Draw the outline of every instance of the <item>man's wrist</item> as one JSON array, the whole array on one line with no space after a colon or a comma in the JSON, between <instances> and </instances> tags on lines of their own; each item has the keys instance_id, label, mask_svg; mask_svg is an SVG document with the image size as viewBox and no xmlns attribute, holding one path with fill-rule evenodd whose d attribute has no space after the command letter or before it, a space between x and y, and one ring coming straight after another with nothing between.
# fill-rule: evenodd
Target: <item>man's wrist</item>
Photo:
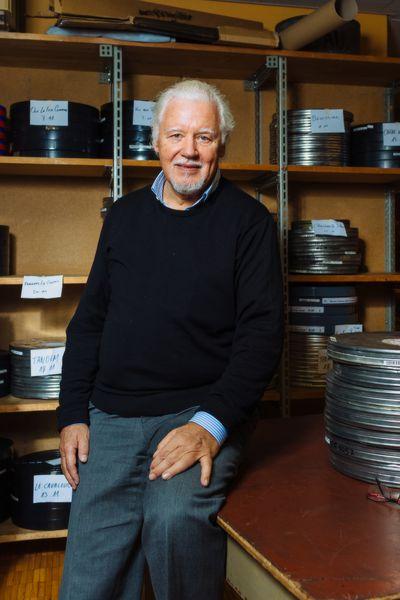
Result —
<instances>
[{"instance_id":1,"label":"man's wrist","mask_svg":"<svg viewBox=\"0 0 400 600\"><path fill-rule=\"evenodd\" d=\"M226 439L228 434L227 430L221 422L208 412L204 411L197 411L189 421L189 422L193 422L201 426L213 436L220 445L222 445Z\"/></svg>"}]
</instances>

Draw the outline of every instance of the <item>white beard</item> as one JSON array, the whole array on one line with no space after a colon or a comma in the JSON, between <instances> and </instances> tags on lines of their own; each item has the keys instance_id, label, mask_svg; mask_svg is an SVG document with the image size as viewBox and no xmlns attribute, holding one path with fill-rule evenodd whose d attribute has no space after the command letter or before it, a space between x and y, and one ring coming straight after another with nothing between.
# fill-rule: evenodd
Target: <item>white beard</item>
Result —
<instances>
[{"instance_id":1,"label":"white beard","mask_svg":"<svg viewBox=\"0 0 400 600\"><path fill-rule=\"evenodd\" d=\"M202 190L206 182L206 178L205 176L198 180L194 182L187 181L189 182L180 183L175 180L171 178L170 180L170 184L176 193L183 195L191 195Z\"/></svg>"}]
</instances>

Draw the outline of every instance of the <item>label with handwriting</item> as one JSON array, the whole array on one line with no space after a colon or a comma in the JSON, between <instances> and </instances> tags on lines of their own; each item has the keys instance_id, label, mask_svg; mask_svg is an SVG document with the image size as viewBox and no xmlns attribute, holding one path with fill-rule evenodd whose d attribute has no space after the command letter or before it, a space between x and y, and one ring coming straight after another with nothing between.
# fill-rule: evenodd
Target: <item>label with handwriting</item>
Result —
<instances>
[{"instance_id":1,"label":"label with handwriting","mask_svg":"<svg viewBox=\"0 0 400 600\"><path fill-rule=\"evenodd\" d=\"M33 488L33 503L67 503L71 502L72 496L72 488L63 474L51 474L49 475L34 475Z\"/></svg>"},{"instance_id":2,"label":"label with handwriting","mask_svg":"<svg viewBox=\"0 0 400 600\"><path fill-rule=\"evenodd\" d=\"M38 349L32 349L30 353L31 367L31 377L61 374L63 355L66 347L62 347Z\"/></svg>"},{"instance_id":3,"label":"label with handwriting","mask_svg":"<svg viewBox=\"0 0 400 600\"><path fill-rule=\"evenodd\" d=\"M383 143L384 146L400 146L400 122L395 122L391 123L382 123Z\"/></svg>"},{"instance_id":4,"label":"label with handwriting","mask_svg":"<svg viewBox=\"0 0 400 600\"><path fill-rule=\"evenodd\" d=\"M344 133L345 131L343 109L315 109L311 111L311 133Z\"/></svg>"},{"instance_id":5,"label":"label with handwriting","mask_svg":"<svg viewBox=\"0 0 400 600\"><path fill-rule=\"evenodd\" d=\"M340 325L335 325L335 334L352 333L362 332L363 330L363 325L361 324L344 324Z\"/></svg>"},{"instance_id":6,"label":"label with handwriting","mask_svg":"<svg viewBox=\"0 0 400 600\"><path fill-rule=\"evenodd\" d=\"M30 125L39 126L53 125L54 126L68 126L68 101L36 100L30 100Z\"/></svg>"},{"instance_id":7,"label":"label with handwriting","mask_svg":"<svg viewBox=\"0 0 400 600\"><path fill-rule=\"evenodd\" d=\"M335 220L331 219L325 220L312 220L312 228L315 235L322 235L343 237L347 237L347 233L344 224L340 221Z\"/></svg>"},{"instance_id":8,"label":"label with handwriting","mask_svg":"<svg viewBox=\"0 0 400 600\"><path fill-rule=\"evenodd\" d=\"M155 103L156 102L150 101L134 100L133 119L133 125L151 126L153 121L153 111Z\"/></svg>"},{"instance_id":9,"label":"label with handwriting","mask_svg":"<svg viewBox=\"0 0 400 600\"><path fill-rule=\"evenodd\" d=\"M62 296L63 275L57 275L55 276L24 276L21 293L21 298L32 299L47 299L58 298Z\"/></svg>"}]
</instances>

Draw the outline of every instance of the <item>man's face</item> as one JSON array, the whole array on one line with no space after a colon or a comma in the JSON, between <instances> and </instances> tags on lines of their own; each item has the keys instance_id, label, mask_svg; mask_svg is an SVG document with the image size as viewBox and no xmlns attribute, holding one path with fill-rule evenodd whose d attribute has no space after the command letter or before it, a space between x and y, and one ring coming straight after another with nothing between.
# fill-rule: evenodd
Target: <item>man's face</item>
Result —
<instances>
[{"instance_id":1,"label":"man's face","mask_svg":"<svg viewBox=\"0 0 400 600\"><path fill-rule=\"evenodd\" d=\"M155 149L158 154L165 177L173 189L179 196L198 197L211 183L217 170L219 158L223 155L218 113L215 104L201 100L173 99L166 106L160 124L158 139L154 145Z\"/></svg>"}]
</instances>

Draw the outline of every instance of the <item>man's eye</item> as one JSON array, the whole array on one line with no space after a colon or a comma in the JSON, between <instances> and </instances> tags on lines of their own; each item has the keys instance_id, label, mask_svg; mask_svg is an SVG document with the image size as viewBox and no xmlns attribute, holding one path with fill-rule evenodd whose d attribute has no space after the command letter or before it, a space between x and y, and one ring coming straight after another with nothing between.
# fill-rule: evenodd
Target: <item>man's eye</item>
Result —
<instances>
[{"instance_id":1,"label":"man's eye","mask_svg":"<svg viewBox=\"0 0 400 600\"><path fill-rule=\"evenodd\" d=\"M169 137L172 137L174 139L180 139L182 136L182 134L176 133L174 134L173 134Z\"/></svg>"},{"instance_id":2,"label":"man's eye","mask_svg":"<svg viewBox=\"0 0 400 600\"><path fill-rule=\"evenodd\" d=\"M211 138L205 135L203 135L199 137L200 141L204 143L206 143L211 142Z\"/></svg>"}]
</instances>

